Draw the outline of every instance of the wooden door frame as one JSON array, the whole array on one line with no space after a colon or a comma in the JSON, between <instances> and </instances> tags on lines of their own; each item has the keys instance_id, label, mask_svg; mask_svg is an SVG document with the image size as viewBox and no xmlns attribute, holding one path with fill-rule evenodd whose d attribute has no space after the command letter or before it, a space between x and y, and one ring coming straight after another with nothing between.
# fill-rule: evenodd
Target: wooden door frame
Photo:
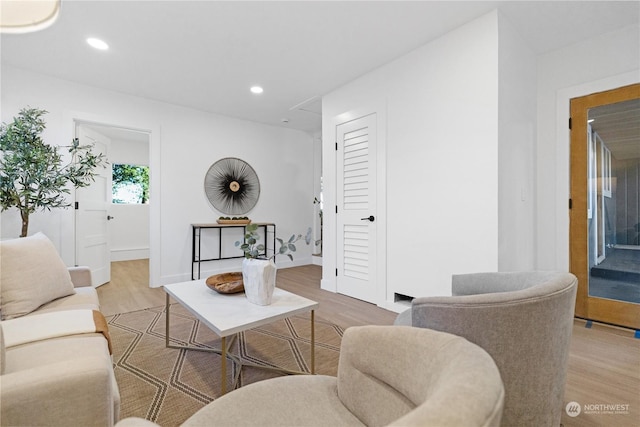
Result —
<instances>
[{"instance_id":1,"label":"wooden door frame","mask_svg":"<svg viewBox=\"0 0 640 427\"><path fill-rule=\"evenodd\" d=\"M570 270L578 279L578 288L576 300L575 315L578 317L640 329L640 307L636 304L588 296L589 276L587 218L588 195L585 186L588 178L587 129L588 110L593 107L626 101L640 97L640 83L626 86L571 99L570 104L571 116L570 185L570 198L571 202L569 235L570 239Z\"/></svg>"}]
</instances>

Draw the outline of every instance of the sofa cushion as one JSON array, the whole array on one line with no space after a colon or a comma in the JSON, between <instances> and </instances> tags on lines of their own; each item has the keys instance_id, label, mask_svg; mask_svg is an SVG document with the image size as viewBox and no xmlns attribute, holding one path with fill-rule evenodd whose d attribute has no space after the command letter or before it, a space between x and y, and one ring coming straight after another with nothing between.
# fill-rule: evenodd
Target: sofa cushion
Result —
<instances>
[{"instance_id":1,"label":"sofa cushion","mask_svg":"<svg viewBox=\"0 0 640 427\"><path fill-rule=\"evenodd\" d=\"M96 289L92 287L82 287L80 288L75 288L75 293L66 297L57 299L47 303L38 308L35 312L30 313L29 315L35 315L48 312L59 311L73 310L77 309L100 310L100 306Z\"/></svg>"},{"instance_id":2,"label":"sofa cushion","mask_svg":"<svg viewBox=\"0 0 640 427\"><path fill-rule=\"evenodd\" d=\"M1 315L3 320L22 316L35 310L42 305L58 298L74 294L74 288L67 268L57 252L52 242L42 233L37 233L33 236L0 242L0 280L1 284L0 299Z\"/></svg>"}]
</instances>

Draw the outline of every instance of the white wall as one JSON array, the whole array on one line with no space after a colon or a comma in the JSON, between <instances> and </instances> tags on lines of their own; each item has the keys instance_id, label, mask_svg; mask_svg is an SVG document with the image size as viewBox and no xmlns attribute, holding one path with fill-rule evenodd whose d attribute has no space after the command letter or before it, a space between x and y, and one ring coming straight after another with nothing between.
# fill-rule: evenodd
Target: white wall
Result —
<instances>
[{"instance_id":1,"label":"white wall","mask_svg":"<svg viewBox=\"0 0 640 427\"><path fill-rule=\"evenodd\" d=\"M150 211L150 204L111 204L109 214L115 218L109 224L109 232L112 261L122 261L149 258L149 237L150 223L149 219ZM142 166L149 166L149 142L116 139L112 139L109 155L110 164L128 164Z\"/></svg>"},{"instance_id":2,"label":"white wall","mask_svg":"<svg viewBox=\"0 0 640 427\"><path fill-rule=\"evenodd\" d=\"M386 277L379 277L379 284L386 287L381 305L390 304L395 292L411 296L450 295L451 274L498 269L498 18L495 12L470 23L336 90L323 98L324 176L326 203L322 288L335 289L335 213L330 207L335 206L335 123L339 115L355 110L377 109L387 129L378 137L386 140L386 153L378 153L379 157L386 158L386 179L378 184L386 188L386 206L378 206L378 216L386 217L385 223L379 222L378 236L386 222Z\"/></svg>"},{"instance_id":3,"label":"white wall","mask_svg":"<svg viewBox=\"0 0 640 427\"><path fill-rule=\"evenodd\" d=\"M570 99L592 93L640 82L640 26L632 26L584 41L569 47L551 52L538 58L537 111L537 227L537 268L548 270L569 270L569 215L568 211L569 187L569 133L568 124Z\"/></svg>"},{"instance_id":4,"label":"white wall","mask_svg":"<svg viewBox=\"0 0 640 427\"><path fill-rule=\"evenodd\" d=\"M46 116L47 128L43 136L46 142L64 145L72 140L74 118L150 132L151 199L150 240L152 286L190 279L191 222L214 222L221 215L209 205L203 190L204 175L212 163L223 157L239 157L253 166L261 182L260 200L249 216L255 221L271 221L278 224L278 235L287 237L293 233L304 233L313 223L313 137L303 132L244 121L99 89L52 78L3 65L1 86L1 121L8 122L26 105L43 108L51 112ZM29 232L43 231L53 239L67 264L74 264L73 210L57 210L52 213L35 215ZM15 225L19 220L18 213L13 210L2 214L1 236L6 237L17 234ZM292 265L285 256L277 262L281 267L311 263L311 247L301 244ZM203 265L203 274L240 269L240 259Z\"/></svg>"},{"instance_id":5,"label":"white wall","mask_svg":"<svg viewBox=\"0 0 640 427\"><path fill-rule=\"evenodd\" d=\"M499 14L499 121L499 238L498 271L518 271L534 269L536 252L535 243L535 134L536 112L536 56L533 52L503 15Z\"/></svg>"}]
</instances>

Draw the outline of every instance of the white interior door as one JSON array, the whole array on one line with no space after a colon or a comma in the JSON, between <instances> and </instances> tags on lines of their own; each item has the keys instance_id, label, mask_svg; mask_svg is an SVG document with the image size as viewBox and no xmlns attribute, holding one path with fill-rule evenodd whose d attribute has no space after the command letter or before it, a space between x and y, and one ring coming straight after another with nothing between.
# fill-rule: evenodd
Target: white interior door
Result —
<instances>
[{"instance_id":1,"label":"white interior door","mask_svg":"<svg viewBox=\"0 0 640 427\"><path fill-rule=\"evenodd\" d=\"M108 226L109 217L109 208L111 203L112 191L111 187L112 175L111 169L108 165L104 168L98 166L95 180L90 186L76 189L76 226L76 265L87 266L91 269L93 285L97 287L110 281L110 252ZM77 125L76 130L76 137L79 138L80 145L94 145L93 153L103 153L108 159L110 139L84 125Z\"/></svg>"},{"instance_id":2,"label":"white interior door","mask_svg":"<svg viewBox=\"0 0 640 427\"><path fill-rule=\"evenodd\" d=\"M337 126L337 208L337 292L373 303L377 303L376 272L376 231L377 227L376 216L376 114L370 114Z\"/></svg>"}]
</instances>

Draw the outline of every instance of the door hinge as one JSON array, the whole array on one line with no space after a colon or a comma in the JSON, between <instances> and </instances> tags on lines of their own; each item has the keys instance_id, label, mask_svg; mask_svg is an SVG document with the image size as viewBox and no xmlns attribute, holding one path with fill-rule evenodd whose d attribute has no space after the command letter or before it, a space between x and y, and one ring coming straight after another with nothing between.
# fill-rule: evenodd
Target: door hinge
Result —
<instances>
[{"instance_id":1,"label":"door hinge","mask_svg":"<svg viewBox=\"0 0 640 427\"><path fill-rule=\"evenodd\" d=\"M79 202L76 201L74 205L75 210L78 210L79 208Z\"/></svg>"},{"instance_id":2,"label":"door hinge","mask_svg":"<svg viewBox=\"0 0 640 427\"><path fill-rule=\"evenodd\" d=\"M569 208L571 211L572 207L572 200L570 197L569 202Z\"/></svg>"},{"instance_id":3,"label":"door hinge","mask_svg":"<svg viewBox=\"0 0 640 427\"><path fill-rule=\"evenodd\" d=\"M568 126L571 131L572 128L572 118L570 117L568 122Z\"/></svg>"}]
</instances>

